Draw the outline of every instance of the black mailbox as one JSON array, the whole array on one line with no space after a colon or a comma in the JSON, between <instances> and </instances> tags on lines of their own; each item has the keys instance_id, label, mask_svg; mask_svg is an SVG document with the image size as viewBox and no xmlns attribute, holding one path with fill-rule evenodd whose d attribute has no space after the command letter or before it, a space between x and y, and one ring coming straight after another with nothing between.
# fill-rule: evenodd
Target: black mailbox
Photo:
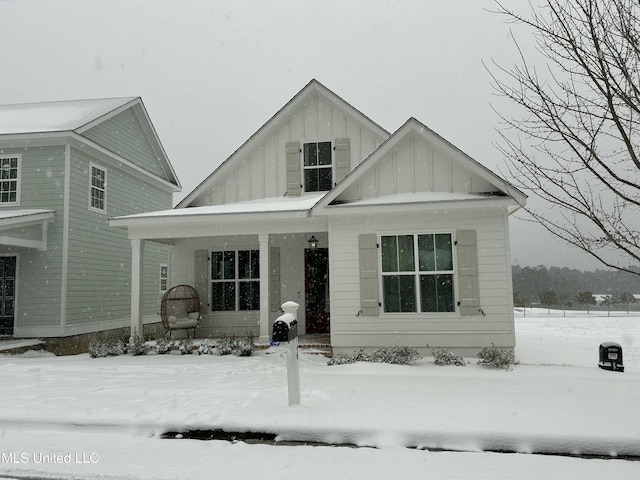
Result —
<instances>
[{"instance_id":1,"label":"black mailbox","mask_svg":"<svg viewBox=\"0 0 640 480\"><path fill-rule=\"evenodd\" d=\"M599 361L598 366L603 369L624 372L622 347L618 344L613 342L606 342L599 345Z\"/></svg>"},{"instance_id":2,"label":"black mailbox","mask_svg":"<svg viewBox=\"0 0 640 480\"><path fill-rule=\"evenodd\" d=\"M287 342L291 341L297 337L297 321L293 315L287 312L286 314L282 315L275 321L273 325L272 342Z\"/></svg>"}]
</instances>

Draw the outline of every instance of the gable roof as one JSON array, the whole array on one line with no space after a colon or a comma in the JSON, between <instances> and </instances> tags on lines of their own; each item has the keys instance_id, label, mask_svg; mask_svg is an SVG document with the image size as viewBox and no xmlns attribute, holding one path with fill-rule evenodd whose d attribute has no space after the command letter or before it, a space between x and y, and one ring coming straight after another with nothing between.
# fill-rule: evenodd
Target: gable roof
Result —
<instances>
[{"instance_id":1,"label":"gable roof","mask_svg":"<svg viewBox=\"0 0 640 480\"><path fill-rule=\"evenodd\" d=\"M75 131L86 125L107 115L136 100L136 97L124 97L120 98L93 99L19 104L7 105L0 105L0 135L11 134Z\"/></svg>"},{"instance_id":2,"label":"gable roof","mask_svg":"<svg viewBox=\"0 0 640 480\"><path fill-rule=\"evenodd\" d=\"M340 195L355 184L382 159L397 146L400 141L412 132L431 144L435 144L453 153L462 166L492 185L502 194L511 198L520 206L524 206L527 197L524 193L497 175L416 119L411 117L364 160L359 164L334 188L323 197L314 208L317 213L330 206L338 207L346 204L331 204L340 200ZM419 193L408 193L395 194L393 199L388 196L372 199L352 201L345 205L379 205L383 203L420 203L446 201L460 201L471 199L487 198L486 194L443 192L437 194L425 192Z\"/></svg>"},{"instance_id":3,"label":"gable roof","mask_svg":"<svg viewBox=\"0 0 640 480\"><path fill-rule=\"evenodd\" d=\"M154 176L177 192L182 188L140 97L119 97L113 98L91 99L0 105L0 140L5 136L30 138L34 135L67 133L87 144L116 157L124 163ZM162 174L143 169L134 165L118 153L92 140L89 134L90 129L103 123L128 109L132 109L138 119L151 148L159 162Z\"/></svg>"},{"instance_id":4,"label":"gable roof","mask_svg":"<svg viewBox=\"0 0 640 480\"><path fill-rule=\"evenodd\" d=\"M341 108L350 113L353 117L362 119L378 135L383 138L387 138L390 133L343 99L314 78L308 84L304 87L290 100L279 110L259 129L221 164L203 181L190 193L177 204L176 208L180 208L187 207L203 193L215 180L220 175L233 163L234 159L253 147L261 138L270 131L272 126L276 125L299 107L310 94L318 94L340 105Z\"/></svg>"}]
</instances>

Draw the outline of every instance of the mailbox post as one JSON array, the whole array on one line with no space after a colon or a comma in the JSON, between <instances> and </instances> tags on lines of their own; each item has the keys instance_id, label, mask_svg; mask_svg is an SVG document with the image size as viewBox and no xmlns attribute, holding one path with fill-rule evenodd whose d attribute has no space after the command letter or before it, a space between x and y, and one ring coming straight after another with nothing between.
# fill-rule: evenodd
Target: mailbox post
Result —
<instances>
[{"instance_id":1,"label":"mailbox post","mask_svg":"<svg viewBox=\"0 0 640 480\"><path fill-rule=\"evenodd\" d=\"M281 307L284 312L273 324L272 343L281 343L286 342L287 346L286 354L287 363L288 396L289 406L301 404L298 350L297 319L297 311L300 304L290 301L283 304Z\"/></svg>"}]
</instances>

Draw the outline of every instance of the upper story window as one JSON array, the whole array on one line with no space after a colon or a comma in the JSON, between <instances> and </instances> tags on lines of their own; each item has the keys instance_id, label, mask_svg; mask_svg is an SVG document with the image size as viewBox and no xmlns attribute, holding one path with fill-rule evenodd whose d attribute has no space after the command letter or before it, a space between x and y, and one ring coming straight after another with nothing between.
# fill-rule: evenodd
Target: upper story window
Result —
<instances>
[{"instance_id":1,"label":"upper story window","mask_svg":"<svg viewBox=\"0 0 640 480\"><path fill-rule=\"evenodd\" d=\"M213 251L211 257L211 278L212 286L211 290L212 300L212 311L236 311L259 310L260 306L259 252L259 250L227 250L225 251Z\"/></svg>"},{"instance_id":2,"label":"upper story window","mask_svg":"<svg viewBox=\"0 0 640 480\"><path fill-rule=\"evenodd\" d=\"M312 143L305 143L303 150L304 184L304 192L310 192L329 191L332 187L332 146L331 142L316 142Z\"/></svg>"},{"instance_id":3,"label":"upper story window","mask_svg":"<svg viewBox=\"0 0 640 480\"><path fill-rule=\"evenodd\" d=\"M453 246L451 233L428 234L393 235L381 237L381 254L383 303L385 312L455 312L454 291Z\"/></svg>"},{"instance_id":4,"label":"upper story window","mask_svg":"<svg viewBox=\"0 0 640 480\"><path fill-rule=\"evenodd\" d=\"M18 204L18 198L20 174L20 164L21 156L17 154L15 155L0 156L0 204Z\"/></svg>"},{"instance_id":5,"label":"upper story window","mask_svg":"<svg viewBox=\"0 0 640 480\"><path fill-rule=\"evenodd\" d=\"M106 170L92 164L90 167L90 201L89 206L91 210L102 212L106 212Z\"/></svg>"}]
</instances>

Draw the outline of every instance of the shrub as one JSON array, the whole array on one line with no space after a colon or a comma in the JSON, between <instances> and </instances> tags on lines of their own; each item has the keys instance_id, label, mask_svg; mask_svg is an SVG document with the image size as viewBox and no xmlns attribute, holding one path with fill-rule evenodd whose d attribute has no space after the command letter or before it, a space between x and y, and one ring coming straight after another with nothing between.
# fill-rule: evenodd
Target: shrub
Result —
<instances>
[{"instance_id":1,"label":"shrub","mask_svg":"<svg viewBox=\"0 0 640 480\"><path fill-rule=\"evenodd\" d=\"M421 358L421 356L416 348L405 346L394 346L390 347L379 347L371 356L373 362L380 363L385 363L403 365L411 365Z\"/></svg>"},{"instance_id":2,"label":"shrub","mask_svg":"<svg viewBox=\"0 0 640 480\"><path fill-rule=\"evenodd\" d=\"M107 336L106 338L89 343L89 353L91 358L96 358L123 355L126 351L126 343L124 340L114 336Z\"/></svg>"},{"instance_id":3,"label":"shrub","mask_svg":"<svg viewBox=\"0 0 640 480\"><path fill-rule=\"evenodd\" d=\"M225 335L220 338L217 343L217 347L219 355L225 355L234 354L238 356L249 356L253 355L254 349L253 337L250 333L245 338L237 340L235 336L229 337Z\"/></svg>"},{"instance_id":4,"label":"shrub","mask_svg":"<svg viewBox=\"0 0 640 480\"><path fill-rule=\"evenodd\" d=\"M178 340L174 342L174 346L173 348L178 350L184 355L193 353L193 339L189 338L183 338L185 339Z\"/></svg>"},{"instance_id":5,"label":"shrub","mask_svg":"<svg viewBox=\"0 0 640 480\"><path fill-rule=\"evenodd\" d=\"M249 334L244 338L236 340L233 351L235 355L243 357L248 356L252 356L254 352L254 339L253 335Z\"/></svg>"},{"instance_id":6,"label":"shrub","mask_svg":"<svg viewBox=\"0 0 640 480\"><path fill-rule=\"evenodd\" d=\"M351 364L360 361L370 361L370 358L368 354L367 355L362 347L359 351L352 354L341 353L333 357L328 361L328 365L336 365Z\"/></svg>"},{"instance_id":7,"label":"shrub","mask_svg":"<svg viewBox=\"0 0 640 480\"><path fill-rule=\"evenodd\" d=\"M492 346L482 348L478 355L479 359L478 364L489 368L510 370L511 366L517 363L512 352L498 349L493 343Z\"/></svg>"},{"instance_id":8,"label":"shrub","mask_svg":"<svg viewBox=\"0 0 640 480\"><path fill-rule=\"evenodd\" d=\"M235 341L235 337L230 337L223 335L217 342L217 350L220 355L228 355L233 354Z\"/></svg>"},{"instance_id":9,"label":"shrub","mask_svg":"<svg viewBox=\"0 0 640 480\"><path fill-rule=\"evenodd\" d=\"M156 342L154 349L158 354L166 354L170 352L173 346L173 342L169 340L168 340L164 337L160 337Z\"/></svg>"},{"instance_id":10,"label":"shrub","mask_svg":"<svg viewBox=\"0 0 640 480\"><path fill-rule=\"evenodd\" d=\"M128 352L134 356L145 355L150 351L151 347L146 344L144 338L139 335L134 335L128 346Z\"/></svg>"},{"instance_id":11,"label":"shrub","mask_svg":"<svg viewBox=\"0 0 640 480\"><path fill-rule=\"evenodd\" d=\"M433 349L432 352L434 359L434 364L441 366L449 365L462 366L466 366L466 361L461 355L457 355L445 348L440 349Z\"/></svg>"},{"instance_id":12,"label":"shrub","mask_svg":"<svg viewBox=\"0 0 640 480\"><path fill-rule=\"evenodd\" d=\"M411 365L421 357L416 348L403 346L394 346L392 347L380 347L371 354L367 354L362 347L358 352L351 354L341 353L329 360L327 365L338 365L349 364L361 361L365 362L397 364L402 365Z\"/></svg>"},{"instance_id":13,"label":"shrub","mask_svg":"<svg viewBox=\"0 0 640 480\"><path fill-rule=\"evenodd\" d=\"M206 339L202 341L197 350L198 354L205 355L214 354L215 344L213 344L208 340Z\"/></svg>"}]
</instances>

